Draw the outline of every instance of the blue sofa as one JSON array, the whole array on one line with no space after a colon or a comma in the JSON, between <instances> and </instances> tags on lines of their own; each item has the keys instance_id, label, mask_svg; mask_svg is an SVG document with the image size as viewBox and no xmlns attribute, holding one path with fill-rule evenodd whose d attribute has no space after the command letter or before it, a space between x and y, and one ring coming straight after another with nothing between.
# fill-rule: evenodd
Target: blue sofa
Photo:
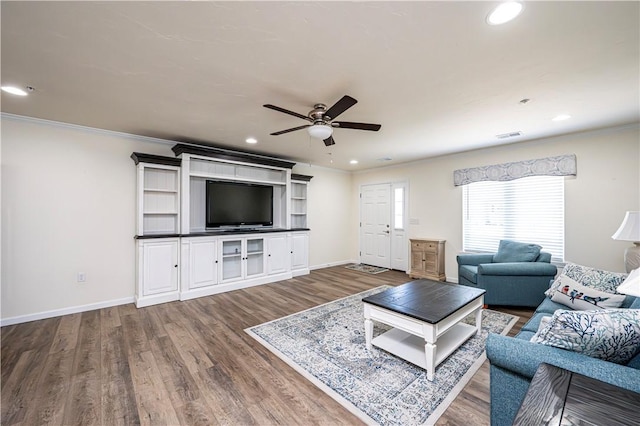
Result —
<instances>
[{"instance_id":1,"label":"blue sofa","mask_svg":"<svg viewBox=\"0 0 640 426\"><path fill-rule=\"evenodd\" d=\"M484 301L486 305L504 305L530 307L537 307L544 298L544 293L549 287L550 280L554 278L557 272L556 266L550 263L552 254L541 251L539 245L502 240L497 254L461 254L457 256L459 284L486 290Z\"/></svg>"},{"instance_id":2,"label":"blue sofa","mask_svg":"<svg viewBox=\"0 0 640 426\"><path fill-rule=\"evenodd\" d=\"M514 338L490 333L486 345L486 351L490 366L491 426L504 426L512 424L539 364L546 363L605 382L640 393L640 352L625 365L622 365L590 357L586 355L528 341L536 332L543 317L552 315L557 309L570 309L545 297L532 317ZM640 298L627 296L620 308L640 309Z\"/></svg>"}]
</instances>

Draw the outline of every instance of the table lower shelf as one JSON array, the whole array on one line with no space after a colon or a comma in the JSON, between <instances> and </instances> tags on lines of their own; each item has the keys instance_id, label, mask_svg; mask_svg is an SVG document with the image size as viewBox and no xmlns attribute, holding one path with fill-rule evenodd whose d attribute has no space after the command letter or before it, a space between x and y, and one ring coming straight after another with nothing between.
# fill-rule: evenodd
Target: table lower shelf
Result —
<instances>
[{"instance_id":1,"label":"table lower shelf","mask_svg":"<svg viewBox=\"0 0 640 426\"><path fill-rule=\"evenodd\" d=\"M427 369L425 351L425 342L424 338L408 333L396 328L392 329L373 339L371 343L377 347L386 351L422 368ZM436 344L436 358L434 368L447 358L447 357L467 340L477 332L476 327L466 324L458 323L437 339Z\"/></svg>"}]
</instances>

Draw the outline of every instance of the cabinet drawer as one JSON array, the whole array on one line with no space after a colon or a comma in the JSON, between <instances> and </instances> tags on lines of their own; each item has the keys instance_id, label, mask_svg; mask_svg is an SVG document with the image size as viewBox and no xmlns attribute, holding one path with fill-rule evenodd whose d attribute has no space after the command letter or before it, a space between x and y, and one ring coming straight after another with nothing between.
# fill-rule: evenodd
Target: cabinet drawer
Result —
<instances>
[{"instance_id":1,"label":"cabinet drawer","mask_svg":"<svg viewBox=\"0 0 640 426\"><path fill-rule=\"evenodd\" d=\"M416 241L412 242L412 250L416 251L420 251L435 252L437 248L437 244L433 242L419 241Z\"/></svg>"}]
</instances>

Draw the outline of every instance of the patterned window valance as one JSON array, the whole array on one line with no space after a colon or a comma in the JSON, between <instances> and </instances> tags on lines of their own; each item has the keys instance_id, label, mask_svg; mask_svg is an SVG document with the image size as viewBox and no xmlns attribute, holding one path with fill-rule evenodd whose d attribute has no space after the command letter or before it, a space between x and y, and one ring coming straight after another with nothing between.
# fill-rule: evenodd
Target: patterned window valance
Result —
<instances>
[{"instance_id":1,"label":"patterned window valance","mask_svg":"<svg viewBox=\"0 0 640 426\"><path fill-rule=\"evenodd\" d=\"M575 154L515 162L471 168L454 170L454 185L458 186L480 181L508 181L530 176L577 176L577 163Z\"/></svg>"}]
</instances>

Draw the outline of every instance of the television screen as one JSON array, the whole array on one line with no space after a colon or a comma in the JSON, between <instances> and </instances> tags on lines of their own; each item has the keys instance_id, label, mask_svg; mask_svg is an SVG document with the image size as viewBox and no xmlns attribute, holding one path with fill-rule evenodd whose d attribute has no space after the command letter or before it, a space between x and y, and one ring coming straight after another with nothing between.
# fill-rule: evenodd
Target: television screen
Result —
<instances>
[{"instance_id":1,"label":"television screen","mask_svg":"<svg viewBox=\"0 0 640 426\"><path fill-rule=\"evenodd\" d=\"M273 225L273 186L209 180L206 184L206 228L213 228L228 226L255 225L268 226Z\"/></svg>"}]
</instances>

